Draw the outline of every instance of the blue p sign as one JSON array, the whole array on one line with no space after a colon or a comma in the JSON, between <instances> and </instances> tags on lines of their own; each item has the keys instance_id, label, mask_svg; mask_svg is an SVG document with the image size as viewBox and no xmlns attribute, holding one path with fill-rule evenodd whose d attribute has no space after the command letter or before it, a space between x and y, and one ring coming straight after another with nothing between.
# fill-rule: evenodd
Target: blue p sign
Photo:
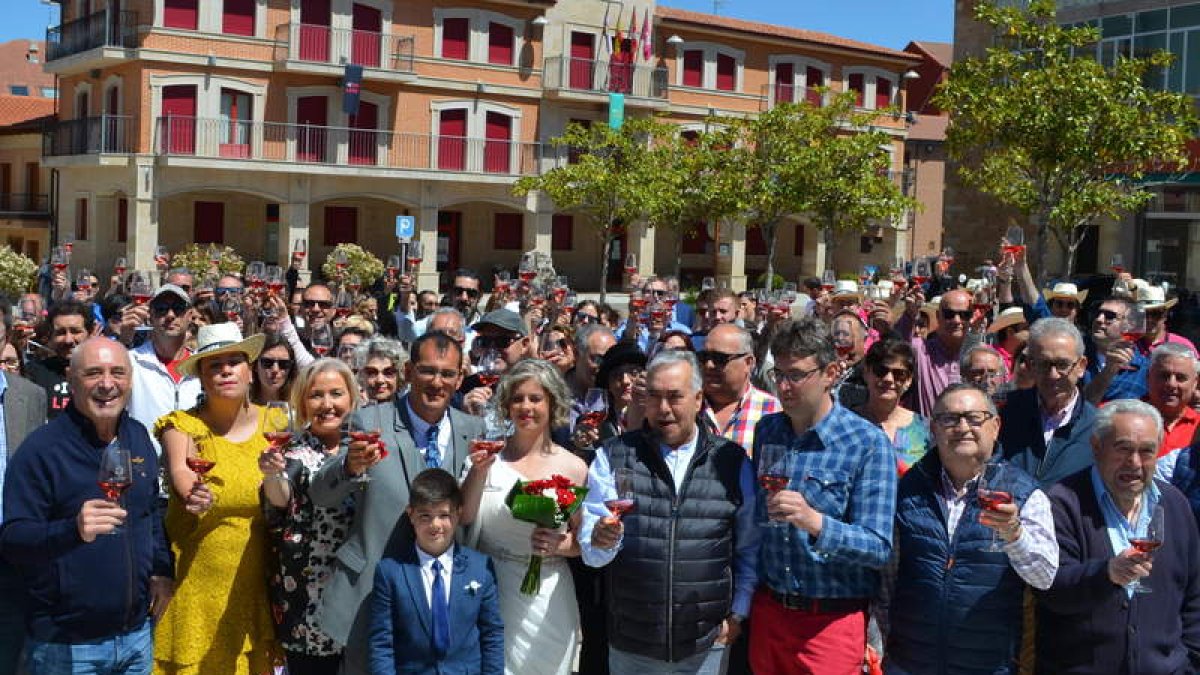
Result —
<instances>
[{"instance_id":1,"label":"blue p sign","mask_svg":"<svg viewBox=\"0 0 1200 675\"><path fill-rule=\"evenodd\" d=\"M401 215L396 217L396 235L398 239L409 240L415 236L415 216L409 216Z\"/></svg>"}]
</instances>

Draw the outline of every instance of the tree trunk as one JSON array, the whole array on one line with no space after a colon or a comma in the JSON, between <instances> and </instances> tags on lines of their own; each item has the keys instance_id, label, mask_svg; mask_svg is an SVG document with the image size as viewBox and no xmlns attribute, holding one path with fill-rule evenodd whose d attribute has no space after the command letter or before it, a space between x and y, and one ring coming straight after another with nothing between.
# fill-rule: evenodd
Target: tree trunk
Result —
<instances>
[{"instance_id":1,"label":"tree trunk","mask_svg":"<svg viewBox=\"0 0 1200 675\"><path fill-rule=\"evenodd\" d=\"M677 230L674 247L674 252L675 256L674 261L674 275L677 281L682 283L681 277L682 259L682 244L684 236L685 236L682 231Z\"/></svg>"},{"instance_id":2,"label":"tree trunk","mask_svg":"<svg viewBox=\"0 0 1200 675\"><path fill-rule=\"evenodd\" d=\"M833 269L835 242L834 230L831 222L821 229L826 246L825 255L825 264L824 269Z\"/></svg>"},{"instance_id":3,"label":"tree trunk","mask_svg":"<svg viewBox=\"0 0 1200 675\"><path fill-rule=\"evenodd\" d=\"M773 261L776 248L778 229L774 223L762 224L767 246L767 258L766 277L764 285L767 292L771 291L773 287L774 266Z\"/></svg>"},{"instance_id":4,"label":"tree trunk","mask_svg":"<svg viewBox=\"0 0 1200 675\"><path fill-rule=\"evenodd\" d=\"M1066 247L1066 266L1064 276L1065 280L1070 280L1074 272L1074 265L1078 248L1087 236L1088 228L1086 224L1074 228L1079 233L1077 237L1073 231Z\"/></svg>"},{"instance_id":5,"label":"tree trunk","mask_svg":"<svg viewBox=\"0 0 1200 675\"><path fill-rule=\"evenodd\" d=\"M602 253L601 274L600 295L599 300L600 304L604 304L606 300L608 270L610 262L611 249L613 241L611 225L602 235L603 239Z\"/></svg>"}]
</instances>

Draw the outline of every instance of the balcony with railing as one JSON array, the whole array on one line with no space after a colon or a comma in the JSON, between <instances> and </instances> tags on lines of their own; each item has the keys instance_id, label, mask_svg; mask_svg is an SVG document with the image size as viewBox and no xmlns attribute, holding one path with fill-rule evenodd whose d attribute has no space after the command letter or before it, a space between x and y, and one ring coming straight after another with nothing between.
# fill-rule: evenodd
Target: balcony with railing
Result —
<instances>
[{"instance_id":1,"label":"balcony with railing","mask_svg":"<svg viewBox=\"0 0 1200 675\"><path fill-rule=\"evenodd\" d=\"M58 157L84 155L123 154L134 152L134 120L131 116L103 115L102 116L56 121L47 126L43 132L43 157Z\"/></svg>"},{"instance_id":2,"label":"balcony with railing","mask_svg":"<svg viewBox=\"0 0 1200 675\"><path fill-rule=\"evenodd\" d=\"M0 217L11 218L44 219L49 218L49 204L48 195L44 194L0 193Z\"/></svg>"},{"instance_id":3,"label":"balcony with railing","mask_svg":"<svg viewBox=\"0 0 1200 675\"><path fill-rule=\"evenodd\" d=\"M762 90L764 109L771 109L782 103L791 103L798 104L802 102L806 102L814 106L820 107L825 104L827 91L816 87L804 87L792 84L776 83L777 84L764 86Z\"/></svg>"},{"instance_id":4,"label":"balcony with railing","mask_svg":"<svg viewBox=\"0 0 1200 675\"><path fill-rule=\"evenodd\" d=\"M414 68L414 36L400 36L371 31L337 28L321 25L293 23L278 26L276 60L286 68L294 70L313 70L312 66L327 66L336 68L339 74L346 64L360 65L367 69L377 71L381 74L412 75Z\"/></svg>"},{"instance_id":5,"label":"balcony with railing","mask_svg":"<svg viewBox=\"0 0 1200 675\"><path fill-rule=\"evenodd\" d=\"M46 57L48 66L58 60L88 51L107 47L124 49L136 47L137 33L137 11L116 11L106 9L46 30ZM51 66L48 70L55 71Z\"/></svg>"},{"instance_id":6,"label":"balcony with railing","mask_svg":"<svg viewBox=\"0 0 1200 675\"><path fill-rule=\"evenodd\" d=\"M545 60L543 77L544 89L561 93L603 94L619 93L634 99L642 99L665 104L668 94L668 70L664 67L641 66L616 60L598 60L564 57L550 57Z\"/></svg>"},{"instance_id":7,"label":"balcony with railing","mask_svg":"<svg viewBox=\"0 0 1200 675\"><path fill-rule=\"evenodd\" d=\"M498 176L535 175L541 170L543 159L541 144L505 140L457 137L344 127L170 116L158 119L155 137L156 154L170 158L203 158L213 160L243 160L257 163L274 162L296 165L328 165L364 169L483 174Z\"/></svg>"}]
</instances>

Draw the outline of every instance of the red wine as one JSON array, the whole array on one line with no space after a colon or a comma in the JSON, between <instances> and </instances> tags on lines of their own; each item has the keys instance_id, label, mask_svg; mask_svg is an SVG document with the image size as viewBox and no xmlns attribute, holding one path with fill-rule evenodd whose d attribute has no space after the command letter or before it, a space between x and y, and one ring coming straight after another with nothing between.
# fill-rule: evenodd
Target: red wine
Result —
<instances>
[{"instance_id":1,"label":"red wine","mask_svg":"<svg viewBox=\"0 0 1200 675\"><path fill-rule=\"evenodd\" d=\"M368 431L356 430L349 433L351 440L357 442L365 442L369 444L377 443L379 441L381 434L379 431Z\"/></svg>"},{"instance_id":2,"label":"red wine","mask_svg":"<svg viewBox=\"0 0 1200 675\"><path fill-rule=\"evenodd\" d=\"M344 318L348 317L351 312L351 308L347 307L337 307L335 311L335 315L339 318Z\"/></svg>"},{"instance_id":3,"label":"red wine","mask_svg":"<svg viewBox=\"0 0 1200 675\"><path fill-rule=\"evenodd\" d=\"M215 461L204 459L200 457L188 457L185 461L188 468L198 475L200 482L203 482L204 476L215 467Z\"/></svg>"},{"instance_id":4,"label":"red wine","mask_svg":"<svg viewBox=\"0 0 1200 675\"><path fill-rule=\"evenodd\" d=\"M976 312L980 312L984 314L990 313L992 308L991 304L985 303L974 303L973 308Z\"/></svg>"},{"instance_id":5,"label":"red wine","mask_svg":"<svg viewBox=\"0 0 1200 675\"><path fill-rule=\"evenodd\" d=\"M127 480L125 481L106 481L102 480L97 483L108 501L117 502L120 498L124 491L131 487L131 482Z\"/></svg>"},{"instance_id":6,"label":"red wine","mask_svg":"<svg viewBox=\"0 0 1200 675\"><path fill-rule=\"evenodd\" d=\"M581 414L579 418L579 423L594 429L598 428L607 415L606 411L590 411Z\"/></svg>"},{"instance_id":7,"label":"red wine","mask_svg":"<svg viewBox=\"0 0 1200 675\"><path fill-rule=\"evenodd\" d=\"M776 492L785 489L790 481L789 476L774 474L764 474L759 476L759 483L762 488L770 492Z\"/></svg>"},{"instance_id":8,"label":"red wine","mask_svg":"<svg viewBox=\"0 0 1200 675\"><path fill-rule=\"evenodd\" d=\"M239 315L239 311L226 311L227 319L231 322L235 322Z\"/></svg>"},{"instance_id":9,"label":"red wine","mask_svg":"<svg viewBox=\"0 0 1200 675\"><path fill-rule=\"evenodd\" d=\"M278 294L285 288L285 284L281 282L272 282L267 285L268 290L273 294Z\"/></svg>"},{"instance_id":10,"label":"red wine","mask_svg":"<svg viewBox=\"0 0 1200 675\"><path fill-rule=\"evenodd\" d=\"M262 433L264 437L271 446L272 451L278 451L287 445L290 441L292 437L292 433L288 431L271 431Z\"/></svg>"},{"instance_id":11,"label":"red wine","mask_svg":"<svg viewBox=\"0 0 1200 675\"><path fill-rule=\"evenodd\" d=\"M1125 268L1121 266L1112 266L1112 270L1115 275L1119 275L1125 273Z\"/></svg>"},{"instance_id":12,"label":"red wine","mask_svg":"<svg viewBox=\"0 0 1200 675\"><path fill-rule=\"evenodd\" d=\"M524 282L529 282L535 279L537 275L537 271L520 271L518 274L519 279Z\"/></svg>"},{"instance_id":13,"label":"red wine","mask_svg":"<svg viewBox=\"0 0 1200 675\"><path fill-rule=\"evenodd\" d=\"M977 497L982 507L988 510L995 510L998 506L1012 503L1013 499L1011 493L1005 491L981 489L977 492Z\"/></svg>"},{"instance_id":14,"label":"red wine","mask_svg":"<svg viewBox=\"0 0 1200 675\"><path fill-rule=\"evenodd\" d=\"M572 316L575 310L573 306L569 305L565 305L560 308L559 312L568 317Z\"/></svg>"},{"instance_id":15,"label":"red wine","mask_svg":"<svg viewBox=\"0 0 1200 675\"><path fill-rule=\"evenodd\" d=\"M470 452L474 453L482 451L486 452L490 455L494 455L498 453L504 448L506 441L500 440L474 439L470 445Z\"/></svg>"},{"instance_id":16,"label":"red wine","mask_svg":"<svg viewBox=\"0 0 1200 675\"><path fill-rule=\"evenodd\" d=\"M73 242L64 242L63 245L64 250L68 253L72 253L73 251Z\"/></svg>"},{"instance_id":17,"label":"red wine","mask_svg":"<svg viewBox=\"0 0 1200 675\"><path fill-rule=\"evenodd\" d=\"M822 284L821 288L822 288L823 291L830 292L834 290L835 286L834 284Z\"/></svg>"},{"instance_id":18,"label":"red wine","mask_svg":"<svg viewBox=\"0 0 1200 675\"><path fill-rule=\"evenodd\" d=\"M853 345L842 345L838 344L840 345L835 345L835 349L837 356L842 358L850 356L853 351Z\"/></svg>"},{"instance_id":19,"label":"red wine","mask_svg":"<svg viewBox=\"0 0 1200 675\"><path fill-rule=\"evenodd\" d=\"M1133 548L1140 553L1145 554L1149 554L1153 552L1162 545L1163 541L1145 538L1135 538L1130 540L1130 543Z\"/></svg>"},{"instance_id":20,"label":"red wine","mask_svg":"<svg viewBox=\"0 0 1200 675\"><path fill-rule=\"evenodd\" d=\"M123 267L117 267L113 270L117 276L124 276L125 272L126 272L127 268Z\"/></svg>"},{"instance_id":21,"label":"red wine","mask_svg":"<svg viewBox=\"0 0 1200 675\"><path fill-rule=\"evenodd\" d=\"M916 285L921 285L929 281L929 276L918 276L914 275L912 278L913 283L918 284Z\"/></svg>"},{"instance_id":22,"label":"red wine","mask_svg":"<svg viewBox=\"0 0 1200 675\"><path fill-rule=\"evenodd\" d=\"M1135 343L1139 341L1143 338L1145 334L1140 332L1123 332L1122 335L1122 339L1128 342L1133 342Z\"/></svg>"},{"instance_id":23,"label":"red wine","mask_svg":"<svg viewBox=\"0 0 1200 675\"><path fill-rule=\"evenodd\" d=\"M478 374L478 379L482 386L488 387L492 387L496 385L500 378L499 372L491 371L483 371Z\"/></svg>"},{"instance_id":24,"label":"red wine","mask_svg":"<svg viewBox=\"0 0 1200 675\"><path fill-rule=\"evenodd\" d=\"M664 310L656 310L651 312L651 318L656 321L664 321L668 313Z\"/></svg>"},{"instance_id":25,"label":"red wine","mask_svg":"<svg viewBox=\"0 0 1200 675\"><path fill-rule=\"evenodd\" d=\"M643 299L631 299L630 302L630 306L632 310L639 312L646 307L647 301Z\"/></svg>"},{"instance_id":26,"label":"red wine","mask_svg":"<svg viewBox=\"0 0 1200 675\"><path fill-rule=\"evenodd\" d=\"M1025 249L1025 245L1009 245L1002 247L1003 253L1016 255L1015 254L1023 252Z\"/></svg>"},{"instance_id":27,"label":"red wine","mask_svg":"<svg viewBox=\"0 0 1200 675\"><path fill-rule=\"evenodd\" d=\"M638 269L637 267L632 267L626 266L623 271L627 274L632 275L636 273Z\"/></svg>"},{"instance_id":28,"label":"red wine","mask_svg":"<svg viewBox=\"0 0 1200 675\"><path fill-rule=\"evenodd\" d=\"M263 287L265 283L265 281L261 279L257 278L251 278L250 283L252 288L259 289Z\"/></svg>"},{"instance_id":29,"label":"red wine","mask_svg":"<svg viewBox=\"0 0 1200 675\"><path fill-rule=\"evenodd\" d=\"M324 356L329 352L329 347L325 346L319 346L313 345L313 351L320 357Z\"/></svg>"},{"instance_id":30,"label":"red wine","mask_svg":"<svg viewBox=\"0 0 1200 675\"><path fill-rule=\"evenodd\" d=\"M632 499L614 499L603 502L613 516L619 519L635 509L636 502Z\"/></svg>"},{"instance_id":31,"label":"red wine","mask_svg":"<svg viewBox=\"0 0 1200 675\"><path fill-rule=\"evenodd\" d=\"M390 267L387 267L387 273L391 276L396 276L399 270L396 267L392 266L388 266Z\"/></svg>"},{"instance_id":32,"label":"red wine","mask_svg":"<svg viewBox=\"0 0 1200 675\"><path fill-rule=\"evenodd\" d=\"M423 258L410 257L407 260L410 268L414 268L420 264L423 260Z\"/></svg>"},{"instance_id":33,"label":"red wine","mask_svg":"<svg viewBox=\"0 0 1200 675\"><path fill-rule=\"evenodd\" d=\"M54 263L53 268L57 271L62 271L66 269L68 265L64 263Z\"/></svg>"}]
</instances>

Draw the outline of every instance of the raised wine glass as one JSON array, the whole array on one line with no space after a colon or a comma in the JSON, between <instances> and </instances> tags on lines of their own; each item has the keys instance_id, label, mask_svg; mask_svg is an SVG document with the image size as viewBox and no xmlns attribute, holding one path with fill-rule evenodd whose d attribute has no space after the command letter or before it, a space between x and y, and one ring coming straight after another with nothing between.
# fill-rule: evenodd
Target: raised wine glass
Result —
<instances>
[{"instance_id":1,"label":"raised wine glass","mask_svg":"<svg viewBox=\"0 0 1200 675\"><path fill-rule=\"evenodd\" d=\"M147 277L143 272L134 272L130 284L130 294L133 300L136 305L145 305L152 298L152 289Z\"/></svg>"},{"instance_id":2,"label":"raised wine glass","mask_svg":"<svg viewBox=\"0 0 1200 675\"><path fill-rule=\"evenodd\" d=\"M502 451L512 431L511 424L505 421L495 405L488 405L485 409L483 417L484 427L481 435L471 441L470 450L472 454L482 451L486 452L489 456L496 456ZM488 470L484 489L489 491L494 490L506 489L506 486L497 485L493 480L494 463L492 468Z\"/></svg>"},{"instance_id":3,"label":"raised wine glass","mask_svg":"<svg viewBox=\"0 0 1200 675\"><path fill-rule=\"evenodd\" d=\"M1147 560L1151 559L1154 552L1162 545L1165 532L1165 514L1161 502L1155 506L1143 535L1130 538L1130 545ZM1136 579L1127 585L1126 588L1140 594L1151 593L1152 589L1140 579Z\"/></svg>"},{"instance_id":4,"label":"raised wine glass","mask_svg":"<svg viewBox=\"0 0 1200 675\"><path fill-rule=\"evenodd\" d=\"M768 497L787 488L792 480L795 459L789 447L785 445L765 444L761 447L758 457L759 464L758 481L761 488L768 493ZM788 528L788 522L773 519L767 511L767 526L774 528Z\"/></svg>"},{"instance_id":5,"label":"raised wine glass","mask_svg":"<svg viewBox=\"0 0 1200 675\"><path fill-rule=\"evenodd\" d=\"M1013 499L1010 491L1002 489L1002 481L1004 473L1004 465L996 462L990 462L984 465L983 470L977 484L977 497L981 508L987 510L995 510L996 506L1012 503ZM997 531L993 530L991 543L982 550L990 552L1002 552L1003 548L999 542Z\"/></svg>"},{"instance_id":6,"label":"raised wine glass","mask_svg":"<svg viewBox=\"0 0 1200 675\"><path fill-rule=\"evenodd\" d=\"M614 486L616 493L616 497L605 501L605 505L615 519L619 520L636 508L636 498L634 490L634 473L632 469L625 467L620 467L613 471Z\"/></svg>"},{"instance_id":7,"label":"raised wine glass","mask_svg":"<svg viewBox=\"0 0 1200 675\"><path fill-rule=\"evenodd\" d=\"M503 359L498 349L486 349L481 353L477 367L477 373L480 384L486 387L494 388L500 379L501 371L500 363Z\"/></svg>"},{"instance_id":8,"label":"raised wine glass","mask_svg":"<svg viewBox=\"0 0 1200 675\"><path fill-rule=\"evenodd\" d=\"M914 261L913 266L912 282L917 285L922 285L929 281L932 276L930 262L929 258L921 258Z\"/></svg>"},{"instance_id":9,"label":"raised wine glass","mask_svg":"<svg viewBox=\"0 0 1200 675\"><path fill-rule=\"evenodd\" d=\"M424 258L423 242L414 240L408 244L407 251L407 263L409 272L419 270L420 265Z\"/></svg>"},{"instance_id":10,"label":"raised wine glass","mask_svg":"<svg viewBox=\"0 0 1200 675\"><path fill-rule=\"evenodd\" d=\"M330 327L327 323L323 323L310 328L310 345L313 351L319 358L324 357L329 353L333 346L333 336Z\"/></svg>"},{"instance_id":11,"label":"raised wine glass","mask_svg":"<svg viewBox=\"0 0 1200 675\"><path fill-rule=\"evenodd\" d=\"M607 394L603 388L589 388L585 395L583 406L583 411L576 423L584 425L593 430L598 429L608 413L608 407Z\"/></svg>"},{"instance_id":12,"label":"raised wine glass","mask_svg":"<svg viewBox=\"0 0 1200 675\"><path fill-rule=\"evenodd\" d=\"M822 278L822 290L826 292L832 292L836 287L837 276L835 270L831 269L827 269L823 271Z\"/></svg>"},{"instance_id":13,"label":"raised wine glass","mask_svg":"<svg viewBox=\"0 0 1200 675\"><path fill-rule=\"evenodd\" d=\"M122 495L132 484L132 465L129 451L115 440L105 447L100 459L100 465L97 480L99 486L107 501L120 505ZM123 526L119 525L112 530L111 534L120 534L123 530Z\"/></svg>"},{"instance_id":14,"label":"raised wine glass","mask_svg":"<svg viewBox=\"0 0 1200 675\"><path fill-rule=\"evenodd\" d=\"M272 401L267 404L263 435L269 444L271 452L280 453L286 448L293 438L296 431L295 417L289 404L284 401Z\"/></svg>"},{"instance_id":15,"label":"raised wine glass","mask_svg":"<svg viewBox=\"0 0 1200 675\"><path fill-rule=\"evenodd\" d=\"M1005 239L1007 243L1003 248L1003 253L1015 255L1025 250L1025 233L1022 227L1015 225L1009 227L1006 233Z\"/></svg>"}]
</instances>

